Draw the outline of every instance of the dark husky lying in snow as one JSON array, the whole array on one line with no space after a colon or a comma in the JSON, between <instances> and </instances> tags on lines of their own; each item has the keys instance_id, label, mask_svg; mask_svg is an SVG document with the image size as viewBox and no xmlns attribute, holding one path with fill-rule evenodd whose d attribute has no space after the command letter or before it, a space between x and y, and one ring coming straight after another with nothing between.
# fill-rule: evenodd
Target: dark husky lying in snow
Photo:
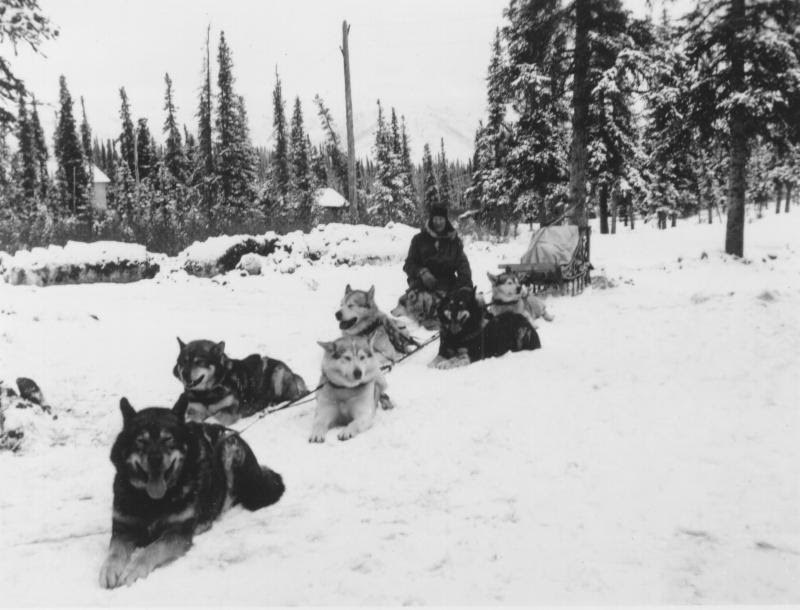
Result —
<instances>
[{"instance_id":1,"label":"dark husky lying in snow","mask_svg":"<svg viewBox=\"0 0 800 610\"><path fill-rule=\"evenodd\" d=\"M124 397L120 402L124 425L111 450L111 460L115 467L112 532L108 555L101 569L99 579L102 587L111 588L129 584L148 575L152 570L185 554L191 546L194 535L207 530L218 516L233 504L240 503L248 510L255 510L277 502L285 489L281 476L258 463L250 447L237 435L218 425L185 422L186 397L182 396L173 408L147 408L137 412Z\"/></svg>"},{"instance_id":2,"label":"dark husky lying in snow","mask_svg":"<svg viewBox=\"0 0 800 610\"><path fill-rule=\"evenodd\" d=\"M440 305L438 312L440 323L440 342L439 353L429 366L436 368L450 368L465 365L485 358L503 355L509 351L533 350L542 347L537 333L526 316L517 313L506 312L494 317L487 313L475 293L476 288L461 288L447 295Z\"/></svg>"},{"instance_id":3,"label":"dark husky lying in snow","mask_svg":"<svg viewBox=\"0 0 800 610\"><path fill-rule=\"evenodd\" d=\"M256 354L252 354L241 360L230 358L224 353L225 344L200 339L186 344L178 338L180 352L173 373L184 385L184 393L188 399L187 419L200 422L213 415L222 425L230 425L242 417L247 417L267 407L288 400L294 400L308 393L305 382L282 361Z\"/></svg>"}]
</instances>

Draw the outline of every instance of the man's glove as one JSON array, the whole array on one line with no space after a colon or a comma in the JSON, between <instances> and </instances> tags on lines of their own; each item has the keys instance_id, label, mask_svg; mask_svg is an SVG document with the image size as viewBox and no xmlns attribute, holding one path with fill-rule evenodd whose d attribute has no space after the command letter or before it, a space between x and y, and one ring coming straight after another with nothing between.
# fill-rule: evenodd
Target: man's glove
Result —
<instances>
[{"instance_id":1,"label":"man's glove","mask_svg":"<svg viewBox=\"0 0 800 610\"><path fill-rule=\"evenodd\" d=\"M429 290L435 290L437 283L436 277L426 268L422 268L419 272L418 276L424 287Z\"/></svg>"}]
</instances>

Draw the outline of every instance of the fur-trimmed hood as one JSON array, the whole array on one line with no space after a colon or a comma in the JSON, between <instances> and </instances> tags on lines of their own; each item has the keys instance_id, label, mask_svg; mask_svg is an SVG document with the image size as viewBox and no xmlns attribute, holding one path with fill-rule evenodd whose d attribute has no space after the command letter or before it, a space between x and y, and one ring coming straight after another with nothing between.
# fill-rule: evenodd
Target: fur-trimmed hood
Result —
<instances>
[{"instance_id":1,"label":"fur-trimmed hood","mask_svg":"<svg viewBox=\"0 0 800 610\"><path fill-rule=\"evenodd\" d=\"M447 239L451 240L457 238L457 233L455 229L451 223L449 219L447 219L444 231L442 233L438 233L433 229L431 223L430 218L425 224L424 228L430 236L436 239Z\"/></svg>"}]
</instances>

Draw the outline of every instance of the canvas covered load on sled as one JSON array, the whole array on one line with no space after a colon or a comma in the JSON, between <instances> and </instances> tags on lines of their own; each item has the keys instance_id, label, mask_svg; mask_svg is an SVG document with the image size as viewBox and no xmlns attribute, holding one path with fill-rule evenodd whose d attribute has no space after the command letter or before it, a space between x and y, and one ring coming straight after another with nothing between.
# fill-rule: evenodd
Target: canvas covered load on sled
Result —
<instances>
[{"instance_id":1,"label":"canvas covered load on sled","mask_svg":"<svg viewBox=\"0 0 800 610\"><path fill-rule=\"evenodd\" d=\"M542 226L532 235L528 248L521 258L520 263L503 263L498 266L503 269L508 269L518 275L521 283L530 286L533 294L554 288L562 295L569 291L573 295L580 293L586 285L590 283L590 272L592 268L590 261L590 228L574 225Z\"/></svg>"}]
</instances>

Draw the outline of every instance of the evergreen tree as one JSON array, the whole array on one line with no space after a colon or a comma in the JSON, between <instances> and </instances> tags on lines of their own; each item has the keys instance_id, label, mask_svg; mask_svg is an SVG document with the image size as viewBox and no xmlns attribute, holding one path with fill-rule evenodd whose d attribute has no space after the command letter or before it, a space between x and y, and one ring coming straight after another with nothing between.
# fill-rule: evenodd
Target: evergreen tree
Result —
<instances>
[{"instance_id":1,"label":"evergreen tree","mask_svg":"<svg viewBox=\"0 0 800 610\"><path fill-rule=\"evenodd\" d=\"M391 130L390 134L391 138L391 150L394 155L399 158L402 154L400 135L398 122L396 112L394 107L392 107L391 114Z\"/></svg>"},{"instance_id":2,"label":"evergreen tree","mask_svg":"<svg viewBox=\"0 0 800 610\"><path fill-rule=\"evenodd\" d=\"M59 99L60 105L54 141L54 150L58 165L60 200L63 207L75 214L85 213L88 209L88 198L90 183L86 170L86 166L73 114L73 106L72 99L68 91L65 77L62 75L59 80L60 90Z\"/></svg>"},{"instance_id":3,"label":"evergreen tree","mask_svg":"<svg viewBox=\"0 0 800 610\"><path fill-rule=\"evenodd\" d=\"M439 195L441 203L449 208L452 207L452 185L449 173L448 162L446 157L443 138L440 138L440 145L439 174Z\"/></svg>"},{"instance_id":4,"label":"evergreen tree","mask_svg":"<svg viewBox=\"0 0 800 610\"><path fill-rule=\"evenodd\" d=\"M400 156L393 153L394 136L384 119L381 104L378 100L378 122L374 149L375 159L375 179L369 197L369 215L373 223L381 225L391 221L397 222L412 223L416 218L416 207L410 187L405 185Z\"/></svg>"},{"instance_id":5,"label":"evergreen tree","mask_svg":"<svg viewBox=\"0 0 800 610\"><path fill-rule=\"evenodd\" d=\"M291 184L297 210L298 219L306 229L310 220L312 200L309 152L307 138L304 131L302 111L300 99L296 97L291 121L290 142Z\"/></svg>"},{"instance_id":6,"label":"evergreen tree","mask_svg":"<svg viewBox=\"0 0 800 610\"><path fill-rule=\"evenodd\" d=\"M212 98L210 52L210 26L207 32L206 49L203 69L205 77L201 91L198 112L198 146L197 150L199 170L204 180L211 180L214 173L213 140L212 127ZM207 188L204 197L208 206L210 193Z\"/></svg>"},{"instance_id":7,"label":"evergreen tree","mask_svg":"<svg viewBox=\"0 0 800 610\"><path fill-rule=\"evenodd\" d=\"M38 46L44 41L58 36L58 29L53 27L38 5L38 0L15 0L11 2L5 1L0 6L0 42L9 41L16 52L17 45L24 43L38 53ZM15 75L7 58L5 51L0 58L0 125L14 122L13 104L18 102L19 96L25 93L25 87L23 81Z\"/></svg>"},{"instance_id":8,"label":"evergreen tree","mask_svg":"<svg viewBox=\"0 0 800 610\"><path fill-rule=\"evenodd\" d=\"M48 190L49 179L47 167L48 153L44 132L39 118L36 99L34 98L32 103L31 120L31 126L34 145L38 165L39 187L40 196L44 199L47 196Z\"/></svg>"},{"instance_id":9,"label":"evergreen tree","mask_svg":"<svg viewBox=\"0 0 800 610\"><path fill-rule=\"evenodd\" d=\"M790 99L797 89L797 74L800 69L800 52L797 33L800 22L800 5L794 0L773 0L769 2L747 2L743 0L714 0L700 4L687 16L684 37L690 66L695 71L688 118L702 133L715 130L727 139L730 158L728 169L728 210L725 247L727 253L742 256L744 252L744 209L747 186L747 167L750 144L758 134L769 138L771 129L792 119Z\"/></svg>"},{"instance_id":10,"label":"evergreen tree","mask_svg":"<svg viewBox=\"0 0 800 610\"><path fill-rule=\"evenodd\" d=\"M481 218L492 224L498 232L503 219L508 219L512 208L511 189L511 177L508 166L507 159L510 142L510 131L505 122L506 91L503 56L499 32L496 32L487 77L487 97L489 118L486 125L481 127L476 137L476 163L471 185L467 192L468 197L480 208Z\"/></svg>"},{"instance_id":11,"label":"evergreen tree","mask_svg":"<svg viewBox=\"0 0 800 610\"><path fill-rule=\"evenodd\" d=\"M122 123L122 131L119 137L121 159L127 164L129 172L134 176L137 170L136 165L136 154L135 150L136 144L136 140L133 122L131 116L130 107L125 89L123 86L120 90L121 103L120 116Z\"/></svg>"},{"instance_id":12,"label":"evergreen tree","mask_svg":"<svg viewBox=\"0 0 800 610\"><path fill-rule=\"evenodd\" d=\"M318 114L327 138L326 147L326 155L330 161L333 177L336 179L332 186L345 196L349 196L349 183L347 167L347 156L342 150L340 143L340 139L334 127L332 116L329 109L325 105L321 97L318 94L315 98L318 110Z\"/></svg>"},{"instance_id":13,"label":"evergreen tree","mask_svg":"<svg viewBox=\"0 0 800 610\"><path fill-rule=\"evenodd\" d=\"M136 145L138 165L138 176L140 181L145 180L155 175L158 160L156 154L154 142L148 126L148 122L146 118L139 118L137 122L136 139Z\"/></svg>"},{"instance_id":14,"label":"evergreen tree","mask_svg":"<svg viewBox=\"0 0 800 610\"><path fill-rule=\"evenodd\" d=\"M252 186L255 172L255 164L249 141L247 121L243 100L234 92L233 64L230 50L222 31L220 38L218 53L218 99L216 128L218 137L216 163L223 203L227 206L243 206L255 196Z\"/></svg>"},{"instance_id":15,"label":"evergreen tree","mask_svg":"<svg viewBox=\"0 0 800 610\"><path fill-rule=\"evenodd\" d=\"M20 162L20 184L24 197L29 200L34 198L37 193L38 179L38 162L36 154L34 137L31 122L28 115L24 96L20 96L17 120L17 137Z\"/></svg>"},{"instance_id":16,"label":"evergreen tree","mask_svg":"<svg viewBox=\"0 0 800 610\"><path fill-rule=\"evenodd\" d=\"M81 96L80 101L81 101L82 119L80 127L81 141L83 151L90 168L92 163L94 162L93 151L91 143L92 142L91 131L86 115L85 106L83 96Z\"/></svg>"},{"instance_id":17,"label":"evergreen tree","mask_svg":"<svg viewBox=\"0 0 800 610\"><path fill-rule=\"evenodd\" d=\"M272 173L274 186L280 196L285 197L289 191L290 183L290 174L288 152L288 147L282 90L279 74L276 69L276 83L273 92L273 135L275 139L275 146L272 157Z\"/></svg>"},{"instance_id":18,"label":"evergreen tree","mask_svg":"<svg viewBox=\"0 0 800 610\"><path fill-rule=\"evenodd\" d=\"M166 113L166 118L163 127L163 132L166 136L165 141L165 147L164 162L166 167L172 176L179 182L186 182L187 161L183 146L181 134L175 115L176 109L173 102L172 87L172 80L167 72L165 75L165 83L166 87L165 96L164 109Z\"/></svg>"},{"instance_id":19,"label":"evergreen tree","mask_svg":"<svg viewBox=\"0 0 800 610\"><path fill-rule=\"evenodd\" d=\"M429 145L426 143L423 148L423 159L422 163L423 181L423 200L426 210L430 210L431 206L440 204L441 200L434 170L433 161Z\"/></svg>"}]
</instances>

